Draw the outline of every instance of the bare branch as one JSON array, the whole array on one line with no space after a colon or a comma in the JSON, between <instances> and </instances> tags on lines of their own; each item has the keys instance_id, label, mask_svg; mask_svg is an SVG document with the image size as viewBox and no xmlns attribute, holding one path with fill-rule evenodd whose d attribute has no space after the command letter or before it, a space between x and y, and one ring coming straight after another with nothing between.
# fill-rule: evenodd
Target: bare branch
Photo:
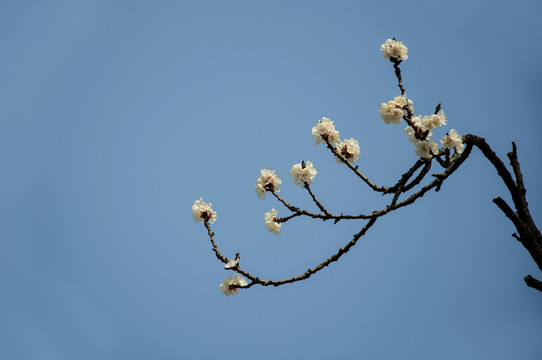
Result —
<instances>
[{"instance_id":1,"label":"bare branch","mask_svg":"<svg viewBox=\"0 0 542 360\"><path fill-rule=\"evenodd\" d=\"M504 164L487 143L484 138L479 137L471 134L463 135L463 142L471 143L479 148L487 159L493 164L499 175L502 179L507 187L512 197L516 209L521 208L521 199L518 194L516 185L510 173Z\"/></svg>"},{"instance_id":2,"label":"bare branch","mask_svg":"<svg viewBox=\"0 0 542 360\"><path fill-rule=\"evenodd\" d=\"M289 216L283 218L279 218L275 220L276 222L280 223L284 223L288 221L293 218L303 215L305 215L301 212L297 212Z\"/></svg>"},{"instance_id":3,"label":"bare branch","mask_svg":"<svg viewBox=\"0 0 542 360\"><path fill-rule=\"evenodd\" d=\"M493 199L493 201L509 219L513 222L516 227L516 228L523 227L523 224L521 224L521 221L517 215L510 207L501 197L498 197Z\"/></svg>"},{"instance_id":4,"label":"bare branch","mask_svg":"<svg viewBox=\"0 0 542 360\"><path fill-rule=\"evenodd\" d=\"M538 290L542 292L542 282L534 278L530 275L527 275L524 279L525 282L528 286Z\"/></svg>"},{"instance_id":5,"label":"bare branch","mask_svg":"<svg viewBox=\"0 0 542 360\"><path fill-rule=\"evenodd\" d=\"M298 276L281 280L262 280L241 269L235 270L253 281L253 283L249 284L246 288L256 284L264 286L279 286L308 279L309 277L318 272L332 263L338 260L354 246L357 242L375 222L377 218L375 217L368 221L366 225L361 230L361 231L354 235L351 241L345 246L339 249L340 250L315 267L309 269L302 274Z\"/></svg>"},{"instance_id":6,"label":"bare branch","mask_svg":"<svg viewBox=\"0 0 542 360\"><path fill-rule=\"evenodd\" d=\"M403 95L405 94L405 90L402 84L402 78L401 71L399 67L399 63L400 64L402 60L398 60L395 58L391 57L390 60L391 63L392 61L395 70L395 74L397 78L398 82L398 87L399 87L401 91L401 95Z\"/></svg>"},{"instance_id":7,"label":"bare branch","mask_svg":"<svg viewBox=\"0 0 542 360\"><path fill-rule=\"evenodd\" d=\"M338 152L334 146L329 143L328 139L324 139L327 145L328 149L347 166L361 179L375 191L380 192L384 192L389 191L387 187L378 186L373 183L364 175L359 171L357 166L352 165L345 157Z\"/></svg>"},{"instance_id":8,"label":"bare branch","mask_svg":"<svg viewBox=\"0 0 542 360\"><path fill-rule=\"evenodd\" d=\"M298 208L288 203L284 200L273 190L267 190L270 192L286 207L291 211L294 212L299 212L302 211Z\"/></svg>"},{"instance_id":9,"label":"bare branch","mask_svg":"<svg viewBox=\"0 0 542 360\"><path fill-rule=\"evenodd\" d=\"M312 198L312 199L318 207L324 214L329 216L330 214L316 198L312 191L311 190L309 184L308 184L304 182L303 181L304 187L308 191Z\"/></svg>"},{"instance_id":10,"label":"bare branch","mask_svg":"<svg viewBox=\"0 0 542 360\"><path fill-rule=\"evenodd\" d=\"M228 259L223 256L219 250L214 240L214 234L211 230L211 229L210 225L208 221L204 221L204 225L207 229L211 244L212 244L213 251L215 252L217 258L225 264L228 262Z\"/></svg>"}]
</instances>

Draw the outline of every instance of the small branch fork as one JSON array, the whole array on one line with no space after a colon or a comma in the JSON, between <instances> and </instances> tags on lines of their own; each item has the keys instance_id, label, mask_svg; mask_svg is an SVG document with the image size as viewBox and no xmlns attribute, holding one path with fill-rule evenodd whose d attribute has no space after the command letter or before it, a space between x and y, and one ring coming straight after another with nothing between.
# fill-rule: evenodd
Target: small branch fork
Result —
<instances>
[{"instance_id":1,"label":"small branch fork","mask_svg":"<svg viewBox=\"0 0 542 360\"><path fill-rule=\"evenodd\" d=\"M517 233L512 234L528 251L542 272L542 236L529 212L524 183L517 156L516 144L512 143L512 151L507 154L515 179L500 159L483 138L468 133L462 137L465 148L461 154L456 151L450 156L450 149L442 149L427 158L419 158L399 179L393 186L378 186L359 171L358 166L353 165L325 138L323 139L331 152L371 189L384 195L393 194L392 201L384 208L375 210L366 214L332 214L316 197L308 183L302 184L319 210L318 213L302 209L291 204L278 195L273 188L266 189L293 214L274 220L282 224L301 215L323 221L332 220L336 223L342 220L368 220L358 233L342 248L316 266L307 270L300 275L280 280L264 280L244 270L238 265L230 269L248 278L250 282L245 286L237 286L241 288L249 288L254 285L271 286L279 286L307 279L332 263L338 260L354 246L363 235L373 226L377 219L393 211L412 204L432 189L438 192L446 179L456 171L470 155L473 147L477 147L496 169L499 176L505 184L512 198L515 211L500 196L492 200L515 226ZM444 170L442 173L432 174L433 180L400 202L400 196L420 185L430 170L434 158ZM219 252L208 218L203 220L215 255L222 263L227 264L229 260ZM428 136L423 130L414 126L411 109L406 108L408 114L402 118L415 130L416 137L423 140ZM402 61L391 58L402 96L405 94L399 65ZM527 285L542 292L542 282L529 275L523 279ZM440 103L436 106L435 115L442 109ZM241 257L236 253L237 260ZM417 176L413 177L418 172Z\"/></svg>"}]
</instances>

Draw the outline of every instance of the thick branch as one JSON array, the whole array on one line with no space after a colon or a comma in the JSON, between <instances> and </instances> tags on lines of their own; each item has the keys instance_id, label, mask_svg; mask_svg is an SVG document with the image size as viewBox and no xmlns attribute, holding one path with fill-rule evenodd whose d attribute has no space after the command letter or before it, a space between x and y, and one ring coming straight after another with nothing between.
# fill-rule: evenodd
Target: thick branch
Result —
<instances>
[{"instance_id":1,"label":"thick branch","mask_svg":"<svg viewBox=\"0 0 542 360\"><path fill-rule=\"evenodd\" d=\"M504 182L508 189L512 197L512 199L517 210L522 207L521 198L518 193L516 185L510 173L504 164L483 138L470 134L463 136L464 142L471 143L476 146L481 150L483 154L493 165Z\"/></svg>"},{"instance_id":2,"label":"thick branch","mask_svg":"<svg viewBox=\"0 0 542 360\"><path fill-rule=\"evenodd\" d=\"M521 221L517 215L510 207L501 197L498 197L493 199L493 201L499 208L513 223L517 229L524 226L521 222Z\"/></svg>"},{"instance_id":3,"label":"thick branch","mask_svg":"<svg viewBox=\"0 0 542 360\"><path fill-rule=\"evenodd\" d=\"M520 192L520 194L525 195L526 192L523 181L523 176L521 172L517 156L517 148L515 142L512 142L513 150L507 154L514 172L516 179L516 183Z\"/></svg>"},{"instance_id":4,"label":"thick branch","mask_svg":"<svg viewBox=\"0 0 542 360\"><path fill-rule=\"evenodd\" d=\"M511 174L501 160L486 142L485 139L469 134L463 137L463 140L469 144L471 143L478 147L495 168L508 189L515 207L515 211L502 199L499 197L493 200L497 205L513 223L517 230L519 235L514 235L528 251L540 270L542 270L542 235L536 225L530 214L526 197L526 191L524 186L522 173L521 173L517 156L517 149L515 143L513 143L513 150L508 155L516 180L515 182Z\"/></svg>"},{"instance_id":5,"label":"thick branch","mask_svg":"<svg viewBox=\"0 0 542 360\"><path fill-rule=\"evenodd\" d=\"M542 292L542 282L534 278L530 275L527 275L524 279L525 282L528 286L538 290Z\"/></svg>"}]
</instances>

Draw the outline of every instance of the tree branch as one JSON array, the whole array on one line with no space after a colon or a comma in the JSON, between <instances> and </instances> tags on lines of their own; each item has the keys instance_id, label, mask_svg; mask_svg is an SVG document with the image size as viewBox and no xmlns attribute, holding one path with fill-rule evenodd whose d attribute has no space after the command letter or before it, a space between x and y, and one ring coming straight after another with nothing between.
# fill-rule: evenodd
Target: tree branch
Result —
<instances>
[{"instance_id":1,"label":"tree branch","mask_svg":"<svg viewBox=\"0 0 542 360\"><path fill-rule=\"evenodd\" d=\"M402 78L401 71L399 67L399 63L400 64L402 60L398 60L395 58L391 57L390 60L393 64L395 72L398 82L398 87L399 87L401 91L401 95L403 95L405 94L405 90L402 84Z\"/></svg>"},{"instance_id":2,"label":"tree branch","mask_svg":"<svg viewBox=\"0 0 542 360\"><path fill-rule=\"evenodd\" d=\"M246 277L252 282L245 286L237 286L241 289L246 289L251 287L256 284L264 286L275 286L275 287L304 280L341 258L344 254L348 252L376 221L378 217L372 217L358 233L354 235L351 241L346 245L338 250L339 251L328 258L315 267L310 268L301 275L290 278L279 280L263 280L244 270L240 266L230 269ZM214 233L212 233L210 225L207 220L203 223L207 229L213 248L218 259L225 263L228 261L219 251L214 240Z\"/></svg>"},{"instance_id":3,"label":"tree branch","mask_svg":"<svg viewBox=\"0 0 542 360\"><path fill-rule=\"evenodd\" d=\"M527 285L528 286L538 290L542 292L542 282L534 278L530 275L527 275L524 279L524 280Z\"/></svg>"},{"instance_id":4,"label":"tree branch","mask_svg":"<svg viewBox=\"0 0 542 360\"><path fill-rule=\"evenodd\" d=\"M456 149L450 158L450 149L440 149L437 153L426 158L420 158L407 170L393 186L389 187L376 185L360 172L357 166L352 165L329 141L327 137L322 138L333 155L353 171L355 175L368 185L373 191L382 193L382 195L393 194L392 202L383 209L375 210L368 214L348 215L343 214L335 215L329 212L316 197L307 183L302 183L321 213L316 214L299 208L289 203L277 194L272 186L265 188L293 214L274 220L282 224L301 215L324 221L331 219L336 223L341 220L368 220L361 230L342 248L315 267L310 268L300 275L282 280L263 280L242 269L239 265L227 267L249 279L250 283L238 288L249 288L255 285L270 286L278 286L307 279L348 252L379 218L393 211L412 204L432 189L438 192L446 179L454 173L469 156L475 145L494 167L511 195L513 207L499 196L492 200L514 225L517 231L513 235L528 251L538 266L542 271L542 235L531 216L526 198L526 190L517 155L516 143L512 142L512 151L507 154L515 179L505 165L483 138L470 134L461 137L466 149L461 153ZM421 126L413 121L413 110L407 98L407 106L395 105L403 111L403 118L414 131L417 140L427 140L430 130ZM434 179L404 200L399 201L400 196L420 184L430 171L433 158L445 169L442 173L432 174ZM228 259L222 255L216 244L209 220L209 212L205 212L201 217L207 230L211 244L217 258L224 264L228 264ZM405 95L400 66L401 60L391 57L401 95ZM529 275L524 278L527 285L542 292L542 282ZM441 108L440 102L433 113L437 115ZM409 181L420 168L420 172L413 180ZM239 261L239 253L235 259Z\"/></svg>"},{"instance_id":5,"label":"tree branch","mask_svg":"<svg viewBox=\"0 0 542 360\"><path fill-rule=\"evenodd\" d=\"M516 178L515 182L511 174L501 160L486 142L483 138L470 134L463 136L463 140L476 146L481 150L483 154L492 164L508 189L515 207L515 211L499 197L493 200L497 205L513 223L517 230L519 235L514 235L528 251L540 270L542 270L542 235L531 216L526 198L526 192L523 181L523 178L517 157L517 149L515 143L512 143L513 149L508 155L512 167Z\"/></svg>"},{"instance_id":6,"label":"tree branch","mask_svg":"<svg viewBox=\"0 0 542 360\"><path fill-rule=\"evenodd\" d=\"M331 215L316 198L312 191L311 190L309 184L303 182L304 186L304 188L308 191L311 196L313 201L324 214L329 216Z\"/></svg>"}]
</instances>

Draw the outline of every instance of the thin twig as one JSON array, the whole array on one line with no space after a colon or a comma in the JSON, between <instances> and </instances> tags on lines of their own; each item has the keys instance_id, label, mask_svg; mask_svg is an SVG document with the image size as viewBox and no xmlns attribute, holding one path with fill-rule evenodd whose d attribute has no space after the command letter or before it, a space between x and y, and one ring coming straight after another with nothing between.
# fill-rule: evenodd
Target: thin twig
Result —
<instances>
[{"instance_id":1,"label":"thin twig","mask_svg":"<svg viewBox=\"0 0 542 360\"><path fill-rule=\"evenodd\" d=\"M308 191L311 196L313 201L324 214L329 216L330 215L331 215L319 201L318 201L313 193L310 188L309 184L308 184L305 182L303 182L304 186L304 188Z\"/></svg>"},{"instance_id":2,"label":"thin twig","mask_svg":"<svg viewBox=\"0 0 542 360\"><path fill-rule=\"evenodd\" d=\"M343 155L338 152L334 146L329 143L328 139L324 139L327 145L328 149L348 167L361 179L375 191L380 192L384 192L389 191L387 187L378 186L373 183L364 175L359 171L357 166L352 165Z\"/></svg>"},{"instance_id":3,"label":"thin twig","mask_svg":"<svg viewBox=\"0 0 542 360\"><path fill-rule=\"evenodd\" d=\"M401 91L401 95L403 95L405 94L405 90L402 84L402 78L401 71L399 67L399 65L401 62L401 60L397 60L396 58L390 57L390 62L392 62L395 70L395 74L397 78L398 82L398 85Z\"/></svg>"}]
</instances>

